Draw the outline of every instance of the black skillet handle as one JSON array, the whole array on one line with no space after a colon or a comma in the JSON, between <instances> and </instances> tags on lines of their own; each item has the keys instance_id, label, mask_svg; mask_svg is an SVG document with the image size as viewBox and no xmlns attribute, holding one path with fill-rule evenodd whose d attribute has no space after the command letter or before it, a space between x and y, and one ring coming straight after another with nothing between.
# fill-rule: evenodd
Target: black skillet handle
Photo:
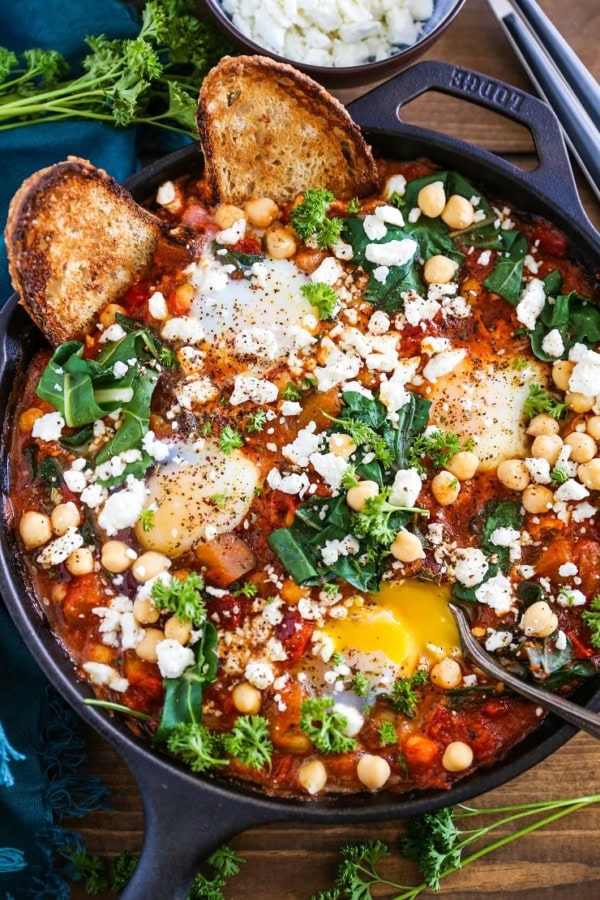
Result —
<instances>
[{"instance_id":1,"label":"black skillet handle","mask_svg":"<svg viewBox=\"0 0 600 900\"><path fill-rule=\"evenodd\" d=\"M211 784L204 789L191 775L177 773L156 756L149 761L147 752L130 747L124 751L120 748L136 780L142 797L144 812L144 842L141 856L132 879L121 896L123 900L186 900L192 880L212 852L235 835L250 827L271 822L282 816L268 809L268 804L259 798L235 798Z\"/></svg>"},{"instance_id":2,"label":"black skillet handle","mask_svg":"<svg viewBox=\"0 0 600 900\"><path fill-rule=\"evenodd\" d=\"M547 197L560 197L562 209L589 232L592 227L581 205L560 125L554 113L546 103L508 84L481 73L448 63L437 61L424 61L418 63L349 104L347 109L353 118L362 128L378 131L395 131L402 121L402 134L426 140L434 135L429 130L403 122L400 115L401 107L427 91L434 90L457 97L487 108L520 123L529 129L534 139L539 165L534 171L523 173L529 185ZM476 147L476 155L490 157L498 166L499 158ZM457 141L465 150L469 146ZM443 136L446 142L456 140Z\"/></svg>"}]
</instances>

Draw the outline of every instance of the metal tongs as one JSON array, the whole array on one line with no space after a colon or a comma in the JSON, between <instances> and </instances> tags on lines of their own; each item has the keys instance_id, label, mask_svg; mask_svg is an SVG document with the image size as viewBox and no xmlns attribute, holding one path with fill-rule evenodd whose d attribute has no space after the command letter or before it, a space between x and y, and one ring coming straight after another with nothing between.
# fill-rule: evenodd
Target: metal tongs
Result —
<instances>
[{"instance_id":1,"label":"metal tongs","mask_svg":"<svg viewBox=\"0 0 600 900\"><path fill-rule=\"evenodd\" d=\"M448 605L456 621L465 654L480 667L483 672L501 682L515 692L536 703L596 738L600 738L600 714L589 710L569 700L527 683L507 671L494 660L480 645L471 632L470 624L466 612L459 606L451 602Z\"/></svg>"},{"instance_id":2,"label":"metal tongs","mask_svg":"<svg viewBox=\"0 0 600 900\"><path fill-rule=\"evenodd\" d=\"M598 153L600 138L600 86L544 12L534 0L488 0L489 5L498 20L515 52L541 97L546 100L559 119L566 139L584 174L600 201L600 157Z\"/></svg>"}]
</instances>

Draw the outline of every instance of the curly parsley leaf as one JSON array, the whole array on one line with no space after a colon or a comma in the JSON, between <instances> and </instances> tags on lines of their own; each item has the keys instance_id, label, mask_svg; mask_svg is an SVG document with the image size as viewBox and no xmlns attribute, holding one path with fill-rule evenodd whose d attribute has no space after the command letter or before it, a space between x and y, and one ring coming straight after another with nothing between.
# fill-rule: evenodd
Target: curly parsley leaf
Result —
<instances>
[{"instance_id":1,"label":"curly parsley leaf","mask_svg":"<svg viewBox=\"0 0 600 900\"><path fill-rule=\"evenodd\" d=\"M396 744L398 741L398 736L395 728L392 722L385 720L379 726L378 733L381 746L383 747Z\"/></svg>"},{"instance_id":2,"label":"curly parsley leaf","mask_svg":"<svg viewBox=\"0 0 600 900\"><path fill-rule=\"evenodd\" d=\"M485 279L484 284L489 290L501 296L514 306L518 304L521 292L521 288L525 258L528 248L526 236L519 230L501 230L498 234L502 250L498 255L494 268L489 276Z\"/></svg>"},{"instance_id":3,"label":"curly parsley leaf","mask_svg":"<svg viewBox=\"0 0 600 900\"><path fill-rule=\"evenodd\" d=\"M320 319L331 319L340 305L339 297L333 288L329 285L323 282L311 282L301 286L301 292L311 305L317 309Z\"/></svg>"},{"instance_id":4,"label":"curly parsley leaf","mask_svg":"<svg viewBox=\"0 0 600 900\"><path fill-rule=\"evenodd\" d=\"M591 632L591 642L594 647L600 648L600 595L596 595L590 602L590 609L583 611L582 618L589 628Z\"/></svg>"},{"instance_id":5,"label":"curly parsley leaf","mask_svg":"<svg viewBox=\"0 0 600 900\"><path fill-rule=\"evenodd\" d=\"M177 725L168 737L167 746L171 752L182 759L194 773L200 773L218 766L228 764L228 760L221 756L221 743L217 735L198 722Z\"/></svg>"},{"instance_id":6,"label":"curly parsley leaf","mask_svg":"<svg viewBox=\"0 0 600 900\"><path fill-rule=\"evenodd\" d=\"M248 415L245 421L245 429L248 434L262 432L268 420L267 412L264 409L260 408Z\"/></svg>"},{"instance_id":7,"label":"curly parsley leaf","mask_svg":"<svg viewBox=\"0 0 600 900\"><path fill-rule=\"evenodd\" d=\"M418 689L427 683L428 679L428 673L422 670L417 670L411 676L398 678L393 684L389 698L394 708L406 716L410 718L414 716L419 699Z\"/></svg>"},{"instance_id":8,"label":"curly parsley leaf","mask_svg":"<svg viewBox=\"0 0 600 900\"><path fill-rule=\"evenodd\" d=\"M523 413L529 420L540 413L545 413L555 419L559 419L566 415L568 408L566 404L561 402L554 396L545 390L541 385L534 383L530 383L528 387L529 392L523 406Z\"/></svg>"},{"instance_id":9,"label":"curly parsley leaf","mask_svg":"<svg viewBox=\"0 0 600 900\"><path fill-rule=\"evenodd\" d=\"M228 425L225 425L221 431L219 438L219 444L220 448L226 455L230 455L233 450L244 446L243 438L240 432Z\"/></svg>"},{"instance_id":10,"label":"curly parsley leaf","mask_svg":"<svg viewBox=\"0 0 600 900\"><path fill-rule=\"evenodd\" d=\"M298 204L291 210L290 217L291 223L298 235L304 240L308 240L314 236L319 247L328 247L338 242L344 225L344 220L337 218L328 218L329 205L336 199L331 191L324 189L309 189L304 194L302 202Z\"/></svg>"},{"instance_id":11,"label":"curly parsley leaf","mask_svg":"<svg viewBox=\"0 0 600 900\"><path fill-rule=\"evenodd\" d=\"M462 450L472 449L472 442L467 442L463 445L458 435L437 428L426 434L421 434L416 437L406 455L407 465L416 468L422 474L425 470L421 461L426 458L430 459L432 464L436 468L442 468L449 462L452 457Z\"/></svg>"},{"instance_id":12,"label":"curly parsley leaf","mask_svg":"<svg viewBox=\"0 0 600 900\"><path fill-rule=\"evenodd\" d=\"M232 731L223 736L223 747L229 755L237 758L244 764L258 770L271 766L273 747L269 734L269 721L263 717L258 715L246 715L237 717Z\"/></svg>"},{"instance_id":13,"label":"curly parsley leaf","mask_svg":"<svg viewBox=\"0 0 600 900\"><path fill-rule=\"evenodd\" d=\"M406 858L416 860L420 870L428 886L435 891L439 890L441 878L447 868L460 868L462 847L460 841L461 835L454 821L452 808L446 807L431 813L426 813L409 820L407 834L400 839L400 850Z\"/></svg>"},{"instance_id":14,"label":"curly parsley leaf","mask_svg":"<svg viewBox=\"0 0 600 900\"><path fill-rule=\"evenodd\" d=\"M181 622L189 622L197 627L206 618L206 605L201 593L204 586L204 581L202 577L193 571L183 580L172 577L167 585L158 579L151 587L151 596L155 606L160 610L168 610L176 616Z\"/></svg>"},{"instance_id":15,"label":"curly parsley leaf","mask_svg":"<svg viewBox=\"0 0 600 900\"><path fill-rule=\"evenodd\" d=\"M323 697L321 698L307 698L302 704L301 709L300 728L312 741L316 748L324 753L342 753L347 752L355 748L357 742L343 733L348 724L346 717L335 709L334 701L330 698Z\"/></svg>"}]
</instances>

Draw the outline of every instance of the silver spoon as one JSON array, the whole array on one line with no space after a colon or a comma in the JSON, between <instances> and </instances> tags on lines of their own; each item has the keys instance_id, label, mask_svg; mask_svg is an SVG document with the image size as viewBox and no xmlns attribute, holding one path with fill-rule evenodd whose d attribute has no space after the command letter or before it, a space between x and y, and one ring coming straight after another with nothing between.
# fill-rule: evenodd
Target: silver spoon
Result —
<instances>
[{"instance_id":1,"label":"silver spoon","mask_svg":"<svg viewBox=\"0 0 600 900\"><path fill-rule=\"evenodd\" d=\"M459 606L451 602L448 605L456 621L464 651L484 672L511 688L515 692L533 701L596 738L600 738L600 714L589 710L560 696L529 684L511 674L493 660L489 654L485 652L472 634L468 618L464 610Z\"/></svg>"}]
</instances>

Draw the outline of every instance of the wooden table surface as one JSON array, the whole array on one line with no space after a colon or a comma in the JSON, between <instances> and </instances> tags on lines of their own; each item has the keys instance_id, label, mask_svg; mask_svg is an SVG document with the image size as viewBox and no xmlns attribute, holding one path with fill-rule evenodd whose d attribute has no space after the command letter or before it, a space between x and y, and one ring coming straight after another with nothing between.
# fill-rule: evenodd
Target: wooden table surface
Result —
<instances>
[{"instance_id":1,"label":"wooden table surface","mask_svg":"<svg viewBox=\"0 0 600 900\"><path fill-rule=\"evenodd\" d=\"M600 897L600 804L586 809L508 845L443 881L441 895L459 900L504 900L508 895L523 900L596 900ZM225 896L242 900L307 900L314 893L331 886L341 845L378 836L394 850L403 823L394 821L366 826L273 825L255 828L236 837L230 844L247 860L240 874L230 883ZM71 823L82 835L88 849L111 857L124 848L139 852L143 837L143 817L136 785L117 753L91 730L85 730L89 749L87 769L107 781L112 795L112 808ZM599 745L591 738L580 733L550 758L522 776L475 801L476 806L496 806L600 793ZM466 103L430 93L404 109L403 118L461 138L505 156L527 169L534 167L533 144L527 131L503 118ZM462 12L426 58L447 60L507 81L521 89L532 89L484 0L468 0ZM591 71L600 79L600 0L540 0L541 4ZM414 867L394 852L386 871L392 879L407 884L418 884ZM582 179L578 178L582 199L592 220L600 227L600 208ZM84 896L75 886L73 898Z\"/></svg>"}]
</instances>

